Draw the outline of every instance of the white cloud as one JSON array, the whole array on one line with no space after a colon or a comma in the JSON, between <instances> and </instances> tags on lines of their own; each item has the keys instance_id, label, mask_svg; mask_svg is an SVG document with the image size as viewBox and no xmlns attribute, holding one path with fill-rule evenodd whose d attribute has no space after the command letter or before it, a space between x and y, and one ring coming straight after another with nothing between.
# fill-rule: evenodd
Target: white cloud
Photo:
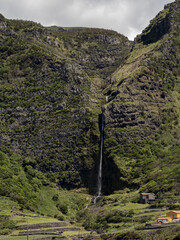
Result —
<instances>
[{"instance_id":1,"label":"white cloud","mask_svg":"<svg viewBox=\"0 0 180 240\"><path fill-rule=\"evenodd\" d=\"M161 10L165 4L172 2L172 0L0 0L0 11L5 17L10 18L17 19L32 20L40 23L43 25L74 26L78 26L95 27L103 28L112 29L127 36L132 39L144 29L148 24L151 19Z\"/></svg>"}]
</instances>

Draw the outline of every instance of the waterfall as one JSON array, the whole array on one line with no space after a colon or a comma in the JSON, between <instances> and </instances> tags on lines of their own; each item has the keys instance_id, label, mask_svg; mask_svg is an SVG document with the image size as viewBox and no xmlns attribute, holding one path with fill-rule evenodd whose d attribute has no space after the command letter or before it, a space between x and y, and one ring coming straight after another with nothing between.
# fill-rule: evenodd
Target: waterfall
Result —
<instances>
[{"instance_id":1,"label":"waterfall","mask_svg":"<svg viewBox=\"0 0 180 240\"><path fill-rule=\"evenodd\" d=\"M100 197L102 193L102 169L103 153L103 146L104 130L104 118L103 113L99 115L99 119L100 135L100 149L99 166L98 174L97 185L97 195L94 199L94 203L96 203L97 199L100 198Z\"/></svg>"}]
</instances>

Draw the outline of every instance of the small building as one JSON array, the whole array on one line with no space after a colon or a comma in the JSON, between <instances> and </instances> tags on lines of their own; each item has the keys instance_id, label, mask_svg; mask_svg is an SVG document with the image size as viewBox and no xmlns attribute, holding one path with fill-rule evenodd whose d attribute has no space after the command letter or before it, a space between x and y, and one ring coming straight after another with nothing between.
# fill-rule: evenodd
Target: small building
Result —
<instances>
[{"instance_id":1,"label":"small building","mask_svg":"<svg viewBox=\"0 0 180 240\"><path fill-rule=\"evenodd\" d=\"M173 220L169 217L160 217L158 218L157 219L157 223L167 223Z\"/></svg>"},{"instance_id":2,"label":"small building","mask_svg":"<svg viewBox=\"0 0 180 240\"><path fill-rule=\"evenodd\" d=\"M166 213L167 218L168 217L172 219L170 220L176 219L180 219L180 211L174 211L172 210Z\"/></svg>"},{"instance_id":3,"label":"small building","mask_svg":"<svg viewBox=\"0 0 180 240\"><path fill-rule=\"evenodd\" d=\"M140 203L145 204L149 203L154 200L155 200L156 196L154 193L140 193Z\"/></svg>"}]
</instances>

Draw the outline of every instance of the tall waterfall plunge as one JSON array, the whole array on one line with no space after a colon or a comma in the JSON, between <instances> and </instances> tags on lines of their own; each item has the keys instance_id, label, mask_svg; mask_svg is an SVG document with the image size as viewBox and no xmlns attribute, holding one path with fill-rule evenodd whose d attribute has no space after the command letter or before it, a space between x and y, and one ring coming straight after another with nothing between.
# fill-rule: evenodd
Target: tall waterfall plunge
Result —
<instances>
[{"instance_id":1,"label":"tall waterfall plunge","mask_svg":"<svg viewBox=\"0 0 180 240\"><path fill-rule=\"evenodd\" d=\"M99 116L99 120L100 136L100 149L99 166L98 174L97 185L97 195L94 199L94 203L96 203L97 199L100 198L100 197L102 193L102 169L103 153L103 147L104 131L104 118L103 111Z\"/></svg>"}]
</instances>

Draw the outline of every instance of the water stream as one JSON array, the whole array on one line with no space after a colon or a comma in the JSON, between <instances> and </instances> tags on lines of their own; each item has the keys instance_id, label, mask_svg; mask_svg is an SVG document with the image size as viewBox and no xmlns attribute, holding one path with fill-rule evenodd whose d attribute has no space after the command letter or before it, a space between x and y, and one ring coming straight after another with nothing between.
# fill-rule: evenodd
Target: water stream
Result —
<instances>
[{"instance_id":1,"label":"water stream","mask_svg":"<svg viewBox=\"0 0 180 240\"><path fill-rule=\"evenodd\" d=\"M98 174L97 185L97 195L94 199L94 204L96 204L98 197L99 199L102 193L102 169L103 153L103 146L104 130L104 117L102 112L99 116L100 133L100 149L99 166Z\"/></svg>"}]
</instances>

